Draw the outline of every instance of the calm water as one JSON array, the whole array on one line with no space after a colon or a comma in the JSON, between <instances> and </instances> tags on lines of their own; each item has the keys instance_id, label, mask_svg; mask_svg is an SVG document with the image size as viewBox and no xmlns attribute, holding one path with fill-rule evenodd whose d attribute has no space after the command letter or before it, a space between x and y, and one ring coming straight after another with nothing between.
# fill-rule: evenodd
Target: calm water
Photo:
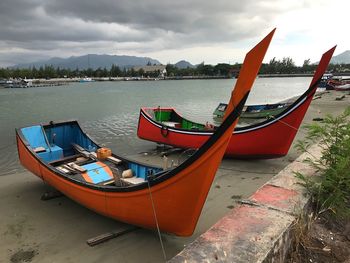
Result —
<instances>
[{"instance_id":1,"label":"calm water","mask_svg":"<svg viewBox=\"0 0 350 263\"><path fill-rule=\"evenodd\" d=\"M158 81L140 82L136 81L124 82L109 82L75 83L65 86L22 89L0 89L0 175L11 173L22 170L18 162L17 151L15 144L15 128L44 122L72 119L77 119L85 130L98 142L106 145L114 151L127 155L147 150L155 145L137 138L136 132L139 110L140 106L174 106L186 117L199 122L212 121L212 112L220 102L227 102L235 80L210 80ZM311 78L264 78L257 79L248 100L249 104L271 103L303 93L307 89Z\"/></svg>"}]
</instances>

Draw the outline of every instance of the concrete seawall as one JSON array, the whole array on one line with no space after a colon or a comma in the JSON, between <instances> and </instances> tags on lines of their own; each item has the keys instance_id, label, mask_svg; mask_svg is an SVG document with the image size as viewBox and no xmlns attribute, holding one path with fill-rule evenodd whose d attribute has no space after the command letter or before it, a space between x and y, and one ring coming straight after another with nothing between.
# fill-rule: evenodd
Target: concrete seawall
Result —
<instances>
[{"instance_id":1,"label":"concrete seawall","mask_svg":"<svg viewBox=\"0 0 350 263\"><path fill-rule=\"evenodd\" d=\"M303 154L260 188L251 196L246 200L242 201L240 205L233 209L206 232L204 233L189 245L169 262L173 263L184 262L188 263L193 262L285 262L286 257L292 241L292 232L293 226L299 215L307 209L309 203L309 199L305 194L305 188L298 183L298 179L294 175L295 172L299 172L307 176L311 176L315 174L315 170L302 161L308 157L312 158L319 157L321 151L319 146L313 146L310 150L310 154Z\"/></svg>"}]
</instances>

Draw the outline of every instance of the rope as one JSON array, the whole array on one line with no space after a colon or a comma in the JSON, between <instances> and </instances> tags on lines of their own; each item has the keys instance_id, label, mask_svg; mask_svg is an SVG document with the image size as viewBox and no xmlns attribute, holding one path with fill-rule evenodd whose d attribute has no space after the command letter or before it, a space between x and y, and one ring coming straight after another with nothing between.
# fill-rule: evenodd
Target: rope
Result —
<instances>
[{"instance_id":1,"label":"rope","mask_svg":"<svg viewBox=\"0 0 350 263\"><path fill-rule=\"evenodd\" d=\"M159 226L157 217L155 208L153 199L150 185L149 180L149 179L147 180L149 192L152 205L153 212L157 229L158 234L161 246L161 247L163 254L164 259L166 262L166 254L163 243L161 235Z\"/></svg>"},{"instance_id":2,"label":"rope","mask_svg":"<svg viewBox=\"0 0 350 263\"><path fill-rule=\"evenodd\" d=\"M292 126L289 124L285 122L275 118L273 115L270 115L269 118L272 118L278 121L278 122L282 122L280 123L284 124L289 127L297 131L299 130L293 126Z\"/></svg>"}]
</instances>

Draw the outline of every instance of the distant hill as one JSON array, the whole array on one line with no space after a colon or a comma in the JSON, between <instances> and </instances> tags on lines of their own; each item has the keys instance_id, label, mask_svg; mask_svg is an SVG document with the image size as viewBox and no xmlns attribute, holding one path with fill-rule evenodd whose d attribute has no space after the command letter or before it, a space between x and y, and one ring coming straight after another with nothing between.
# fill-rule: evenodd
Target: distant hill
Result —
<instances>
[{"instance_id":1,"label":"distant hill","mask_svg":"<svg viewBox=\"0 0 350 263\"><path fill-rule=\"evenodd\" d=\"M331 63L336 64L342 64L342 63L346 64L350 64L350 50L348 50L336 56L333 56L331 60Z\"/></svg>"},{"instance_id":2,"label":"distant hill","mask_svg":"<svg viewBox=\"0 0 350 263\"><path fill-rule=\"evenodd\" d=\"M34 63L19 64L12 67L17 68L29 68L34 66L38 68L45 65L52 66L56 68L58 67L73 70L77 68L81 70L90 68L94 70L98 68L105 68L110 69L113 64L118 65L121 69L126 68L130 68L136 66L143 66L149 63L158 65L161 64L159 61L148 57L124 56L112 55L104 55L91 54L87 55L79 56L74 56L67 58L61 58L55 57L44 61L32 62Z\"/></svg>"},{"instance_id":3,"label":"distant hill","mask_svg":"<svg viewBox=\"0 0 350 263\"><path fill-rule=\"evenodd\" d=\"M195 66L188 62L184 60L180 60L182 61L177 62L174 66L179 69L191 68L195 68Z\"/></svg>"}]
</instances>

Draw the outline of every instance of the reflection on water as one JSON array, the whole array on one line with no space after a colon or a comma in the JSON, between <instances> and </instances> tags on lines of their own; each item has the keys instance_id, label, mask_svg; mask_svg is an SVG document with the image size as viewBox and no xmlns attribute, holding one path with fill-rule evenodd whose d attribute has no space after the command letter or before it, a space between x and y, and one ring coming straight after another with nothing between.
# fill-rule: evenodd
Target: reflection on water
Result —
<instances>
[{"instance_id":1,"label":"reflection on water","mask_svg":"<svg viewBox=\"0 0 350 263\"><path fill-rule=\"evenodd\" d=\"M139 110L141 106L172 106L178 109L183 116L198 122L212 121L212 113L219 103L228 101L235 80L227 79L223 80L208 80L158 81L140 82L136 81L124 82L108 82L74 83L67 86L33 88L27 89L0 89L0 161L1 175L15 172L22 169L18 163L17 150L15 144L15 128L43 122L73 119L78 119L83 128L98 142L103 143L114 150L126 155L143 151L145 147L150 147L151 143L143 141L137 138L136 133ZM310 78L265 78L256 80L255 85L248 99L248 103L253 104L273 103L303 93L309 85Z\"/></svg>"}]
</instances>

